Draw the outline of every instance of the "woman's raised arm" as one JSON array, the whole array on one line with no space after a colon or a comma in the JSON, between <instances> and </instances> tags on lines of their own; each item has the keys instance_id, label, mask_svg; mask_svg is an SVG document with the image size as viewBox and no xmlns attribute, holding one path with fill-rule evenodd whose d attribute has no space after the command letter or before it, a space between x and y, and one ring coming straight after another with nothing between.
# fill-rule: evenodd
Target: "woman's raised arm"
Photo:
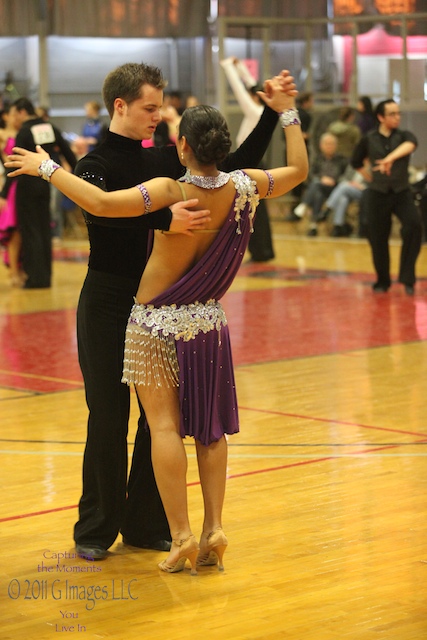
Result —
<instances>
[{"instance_id":1,"label":"woman's raised arm","mask_svg":"<svg viewBox=\"0 0 427 640\"><path fill-rule=\"evenodd\" d=\"M99 188L66 171L56 164L42 148L38 145L36 153L18 147L14 148L14 154L9 156L5 166L16 169L8 175L12 177L24 174L43 178L49 181L75 203L93 215L103 217L136 217L152 211L166 207L182 199L179 188L175 181L170 178L155 178L140 186L113 192L106 192ZM151 206L147 205L151 200Z\"/></svg>"}]
</instances>

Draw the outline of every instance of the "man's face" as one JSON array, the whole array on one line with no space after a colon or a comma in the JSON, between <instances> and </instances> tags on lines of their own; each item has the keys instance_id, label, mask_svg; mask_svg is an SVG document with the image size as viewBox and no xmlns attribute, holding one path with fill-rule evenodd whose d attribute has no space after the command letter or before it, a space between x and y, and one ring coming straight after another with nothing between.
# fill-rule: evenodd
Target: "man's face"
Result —
<instances>
[{"instance_id":1,"label":"man's face","mask_svg":"<svg viewBox=\"0 0 427 640\"><path fill-rule=\"evenodd\" d=\"M120 134L126 137L136 140L150 139L162 118L160 114L160 109L163 103L163 91L145 83L141 89L139 98L129 104L122 99L118 98L115 103L115 110L119 116L120 130Z\"/></svg>"},{"instance_id":2,"label":"man's face","mask_svg":"<svg viewBox=\"0 0 427 640\"><path fill-rule=\"evenodd\" d=\"M401 116L400 108L397 103L386 103L384 109L384 116L379 116L380 122L385 125L388 129L393 130L398 128L400 124Z\"/></svg>"}]
</instances>

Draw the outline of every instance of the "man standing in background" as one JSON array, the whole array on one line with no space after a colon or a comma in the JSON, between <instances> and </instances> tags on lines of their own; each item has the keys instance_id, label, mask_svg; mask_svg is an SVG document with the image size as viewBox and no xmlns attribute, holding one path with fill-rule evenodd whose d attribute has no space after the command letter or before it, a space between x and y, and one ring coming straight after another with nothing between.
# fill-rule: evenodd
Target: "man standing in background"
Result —
<instances>
[{"instance_id":1,"label":"man standing in background","mask_svg":"<svg viewBox=\"0 0 427 640\"><path fill-rule=\"evenodd\" d=\"M372 168L372 180L366 189L365 200L369 240L377 279L373 286L373 290L378 293L387 292L391 285L389 247L388 243L392 225L392 213L398 217L402 225L401 229L402 243L398 281L403 284L407 295L414 295L415 278L415 264L420 251L422 239L422 223L410 188L408 169L410 156L417 147L417 139L411 132L399 129L401 114L399 106L394 100L388 99L379 103L376 108L376 116L379 122L379 127L365 135L358 144L354 151L351 163L354 168L359 170L363 168L365 160L368 159Z\"/></svg>"},{"instance_id":2,"label":"man standing in background","mask_svg":"<svg viewBox=\"0 0 427 640\"><path fill-rule=\"evenodd\" d=\"M24 288L49 288L51 284L52 262L51 220L50 209L50 184L33 177L22 175L17 178L16 204L18 223L22 238L22 266L26 278ZM76 165L76 158L69 145L57 128L37 115L33 104L26 98L20 98L12 104L19 130L16 139L16 146L35 151L37 145L42 145L55 161L60 163L59 155L63 155L73 170Z\"/></svg>"}]
</instances>

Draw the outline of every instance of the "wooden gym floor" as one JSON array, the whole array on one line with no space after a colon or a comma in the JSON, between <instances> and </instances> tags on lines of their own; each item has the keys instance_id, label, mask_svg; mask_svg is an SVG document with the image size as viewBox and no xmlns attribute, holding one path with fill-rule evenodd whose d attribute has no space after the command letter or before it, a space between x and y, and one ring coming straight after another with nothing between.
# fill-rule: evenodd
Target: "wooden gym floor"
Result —
<instances>
[{"instance_id":1,"label":"wooden gym floor","mask_svg":"<svg viewBox=\"0 0 427 640\"><path fill-rule=\"evenodd\" d=\"M156 569L164 554L124 546L119 536L107 560L92 564L74 556L72 534L81 487L81 467L87 419L82 381L76 356L75 309L86 268L87 248L85 241L67 242L55 249L54 284L50 291L10 289L5 268L0 270L0 474L1 496L0 640L52 640L59 631L68 637L162 640L277 640L424 640L427 636L427 250L424 244L419 261L416 294L412 299L395 283L388 294L373 294L370 252L365 240L350 239L306 238L285 222L274 223L276 259L268 264L244 264L224 301L231 329L241 418L241 433L229 439L228 485L223 525L229 538L224 574L206 566L193 578L186 572L169 576ZM201 523L201 496L192 441L187 440L190 513L194 532L199 535ZM129 439L131 456L136 422L134 396ZM397 271L399 242L392 240L393 274Z\"/></svg>"}]
</instances>

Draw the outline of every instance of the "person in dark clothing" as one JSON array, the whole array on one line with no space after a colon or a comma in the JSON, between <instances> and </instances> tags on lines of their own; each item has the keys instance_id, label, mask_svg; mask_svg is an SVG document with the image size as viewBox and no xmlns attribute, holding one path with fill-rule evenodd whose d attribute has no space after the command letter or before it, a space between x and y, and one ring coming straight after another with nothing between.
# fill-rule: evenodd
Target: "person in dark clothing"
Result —
<instances>
[{"instance_id":1,"label":"person in dark clothing","mask_svg":"<svg viewBox=\"0 0 427 640\"><path fill-rule=\"evenodd\" d=\"M180 231L188 227L186 206L195 207L195 200L172 206L174 218L179 214L184 221L177 227L170 227L172 215L169 209L132 219L106 219L85 214L90 242L89 270L78 303L77 321L79 360L83 374L89 411L88 432L83 464L83 492L79 505L79 519L73 530L77 552L84 557L103 559L121 530L124 542L133 546L167 551L171 546L171 536L152 470L150 448L150 435L143 427L145 417L141 408L130 473L127 481L127 437L130 400L129 388L121 382L126 324L146 261L149 229ZM104 101L111 117L111 125L105 141L77 163L76 174L107 191L128 188L159 175L178 179L183 172L175 147L142 148L140 140L151 138L161 118L160 113L165 83L158 68L131 63L123 65L108 75L103 88ZM227 158L222 168L226 170L248 166L256 167L265 152L278 119L277 113L266 106L258 125L242 146ZM280 100L273 96L269 102L280 112Z\"/></svg>"},{"instance_id":2,"label":"person in dark clothing","mask_svg":"<svg viewBox=\"0 0 427 640\"><path fill-rule=\"evenodd\" d=\"M367 133L373 129L377 127L377 120L374 113L371 99L367 96L359 96L357 103L357 113L356 124L359 128L362 134L363 135Z\"/></svg>"},{"instance_id":3,"label":"person in dark clothing","mask_svg":"<svg viewBox=\"0 0 427 640\"><path fill-rule=\"evenodd\" d=\"M420 251L422 239L422 230L421 219L410 188L408 170L410 156L417 146L417 138L410 132L399 129L401 115L399 105L391 98L379 103L376 108L376 114L379 124L378 128L370 132L361 139L354 152L351 163L355 169L361 169L366 158L370 161L372 168L372 179L365 193L365 202L368 230L368 238L371 248L377 279L373 286L374 292L387 292L391 285L389 247L388 242L391 229L393 213L398 217L402 225L401 229L402 243L398 281L403 284L408 295L414 295L415 278L415 264Z\"/></svg>"},{"instance_id":4,"label":"person in dark clothing","mask_svg":"<svg viewBox=\"0 0 427 640\"><path fill-rule=\"evenodd\" d=\"M16 197L16 207L18 224L22 239L22 267L25 281L24 288L49 288L51 284L52 262L51 240L50 185L33 177L24 175L17 178ZM69 145L60 132L54 125L37 116L34 106L27 98L20 98L13 103L11 108L14 112L19 129L15 142L17 146L34 151L37 145L42 145L45 150L58 162L61 153L73 169L76 165L76 158ZM6 180L4 194L10 187L10 180Z\"/></svg>"},{"instance_id":5,"label":"person in dark clothing","mask_svg":"<svg viewBox=\"0 0 427 640\"><path fill-rule=\"evenodd\" d=\"M308 152L309 152L310 134L310 129L312 121L312 117L311 112L313 108L314 100L313 92L306 92L298 96L297 102L299 115L301 122L301 127ZM303 192L306 187L306 183L301 183L294 188L291 193L299 203L301 200ZM286 221L297 221L301 219L292 212L286 217ZM286 150L285 155L286 157Z\"/></svg>"}]
</instances>

